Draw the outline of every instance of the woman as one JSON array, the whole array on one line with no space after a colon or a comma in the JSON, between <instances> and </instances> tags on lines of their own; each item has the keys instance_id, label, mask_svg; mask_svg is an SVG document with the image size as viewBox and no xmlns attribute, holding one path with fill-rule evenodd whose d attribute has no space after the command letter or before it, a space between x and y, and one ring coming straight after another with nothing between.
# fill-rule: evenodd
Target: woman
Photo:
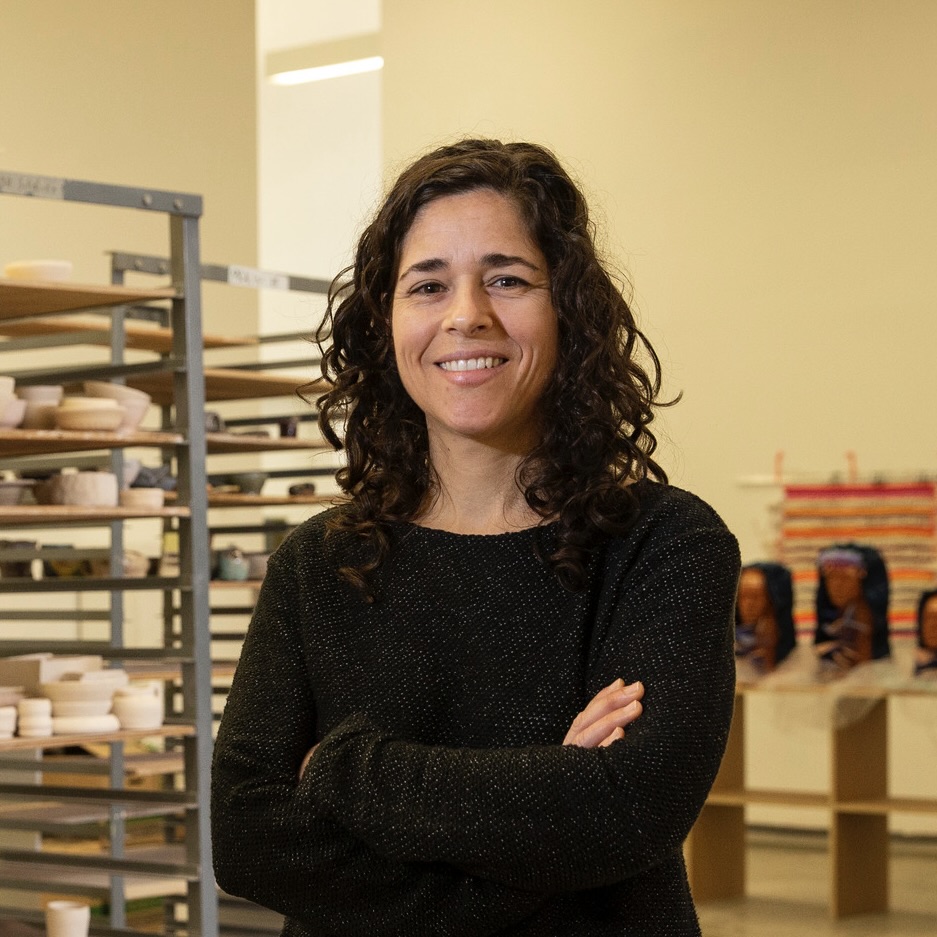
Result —
<instances>
[{"instance_id":1,"label":"woman","mask_svg":"<svg viewBox=\"0 0 937 937\"><path fill-rule=\"evenodd\" d=\"M619 291L596 257L585 200L551 153L536 145L469 139L428 154L403 173L360 240L350 278L332 289L323 372L332 389L318 400L322 431L348 458L337 477L349 501L302 524L272 558L222 720L214 761L212 815L216 872L221 888L283 912L288 935L612 935L699 934L680 849L714 778L727 737L734 688L733 607L739 564L736 542L713 511L693 496L666 486L649 427L659 386L658 364ZM636 359L643 346L651 373Z\"/></svg>"}]
</instances>

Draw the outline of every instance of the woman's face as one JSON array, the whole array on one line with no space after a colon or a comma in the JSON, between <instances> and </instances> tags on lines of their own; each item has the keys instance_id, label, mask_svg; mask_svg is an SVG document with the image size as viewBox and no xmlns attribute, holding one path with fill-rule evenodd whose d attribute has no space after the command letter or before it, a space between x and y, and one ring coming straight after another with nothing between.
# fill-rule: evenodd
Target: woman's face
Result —
<instances>
[{"instance_id":1,"label":"woman's face","mask_svg":"<svg viewBox=\"0 0 937 937\"><path fill-rule=\"evenodd\" d=\"M540 401L556 366L558 339L557 316L552 304L549 273L544 255L532 238L514 201L489 188L438 198L421 208L403 242L392 304L392 333L397 366L405 389L426 416L431 445L447 444L466 437L505 451L527 453L540 439Z\"/></svg>"}]
</instances>

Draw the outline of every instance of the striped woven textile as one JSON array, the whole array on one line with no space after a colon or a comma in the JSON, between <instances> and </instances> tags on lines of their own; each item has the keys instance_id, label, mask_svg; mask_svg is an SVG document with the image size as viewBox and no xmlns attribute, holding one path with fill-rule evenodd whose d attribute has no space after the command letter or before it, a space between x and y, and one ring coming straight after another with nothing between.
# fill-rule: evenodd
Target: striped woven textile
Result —
<instances>
[{"instance_id":1,"label":"striped woven textile","mask_svg":"<svg viewBox=\"0 0 937 937\"><path fill-rule=\"evenodd\" d=\"M907 635L914 632L917 602L921 591L937 586L937 486L932 481L912 484L836 485L785 485L781 516L780 560L791 568L794 581L794 615L799 634L812 634L815 626L816 559L819 551L833 544L850 541L876 548L885 560L891 585L890 626L892 635Z\"/></svg>"}]
</instances>

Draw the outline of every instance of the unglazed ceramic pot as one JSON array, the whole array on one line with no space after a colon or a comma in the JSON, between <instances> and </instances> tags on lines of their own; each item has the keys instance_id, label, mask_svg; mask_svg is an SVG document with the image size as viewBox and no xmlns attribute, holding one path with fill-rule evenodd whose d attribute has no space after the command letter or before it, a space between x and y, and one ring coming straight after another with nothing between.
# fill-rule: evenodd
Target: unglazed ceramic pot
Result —
<instances>
[{"instance_id":1,"label":"unglazed ceramic pot","mask_svg":"<svg viewBox=\"0 0 937 937\"><path fill-rule=\"evenodd\" d=\"M112 710L120 722L121 728L131 730L141 730L156 729L162 725L164 714L159 684L155 681L144 684L128 685L115 691Z\"/></svg>"}]
</instances>

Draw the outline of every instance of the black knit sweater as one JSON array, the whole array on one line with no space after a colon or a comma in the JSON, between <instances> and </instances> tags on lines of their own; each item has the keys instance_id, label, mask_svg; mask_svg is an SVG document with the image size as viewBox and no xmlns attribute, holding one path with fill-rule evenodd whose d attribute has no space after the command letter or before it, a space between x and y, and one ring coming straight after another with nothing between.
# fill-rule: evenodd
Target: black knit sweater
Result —
<instances>
[{"instance_id":1,"label":"black knit sweater","mask_svg":"<svg viewBox=\"0 0 937 937\"><path fill-rule=\"evenodd\" d=\"M213 765L212 821L215 870L220 887L286 914L285 935L408 937L694 935L699 933L680 848L706 797L723 752L732 710L734 675L732 614L739 566L737 543L710 507L684 491L647 482L636 485L642 512L629 535L609 542L590 565L587 589L570 594L535 556L536 545L549 550L553 529L549 526L504 535L461 535L409 525L398 526L391 556L378 577L377 601L370 605L336 573L357 547L342 534L325 540L322 514L301 525L272 558L223 715ZM574 717L597 692L618 677L645 683L644 712L620 742L590 750L560 744ZM314 742L319 745L301 781L297 780L300 762Z\"/></svg>"}]
</instances>

